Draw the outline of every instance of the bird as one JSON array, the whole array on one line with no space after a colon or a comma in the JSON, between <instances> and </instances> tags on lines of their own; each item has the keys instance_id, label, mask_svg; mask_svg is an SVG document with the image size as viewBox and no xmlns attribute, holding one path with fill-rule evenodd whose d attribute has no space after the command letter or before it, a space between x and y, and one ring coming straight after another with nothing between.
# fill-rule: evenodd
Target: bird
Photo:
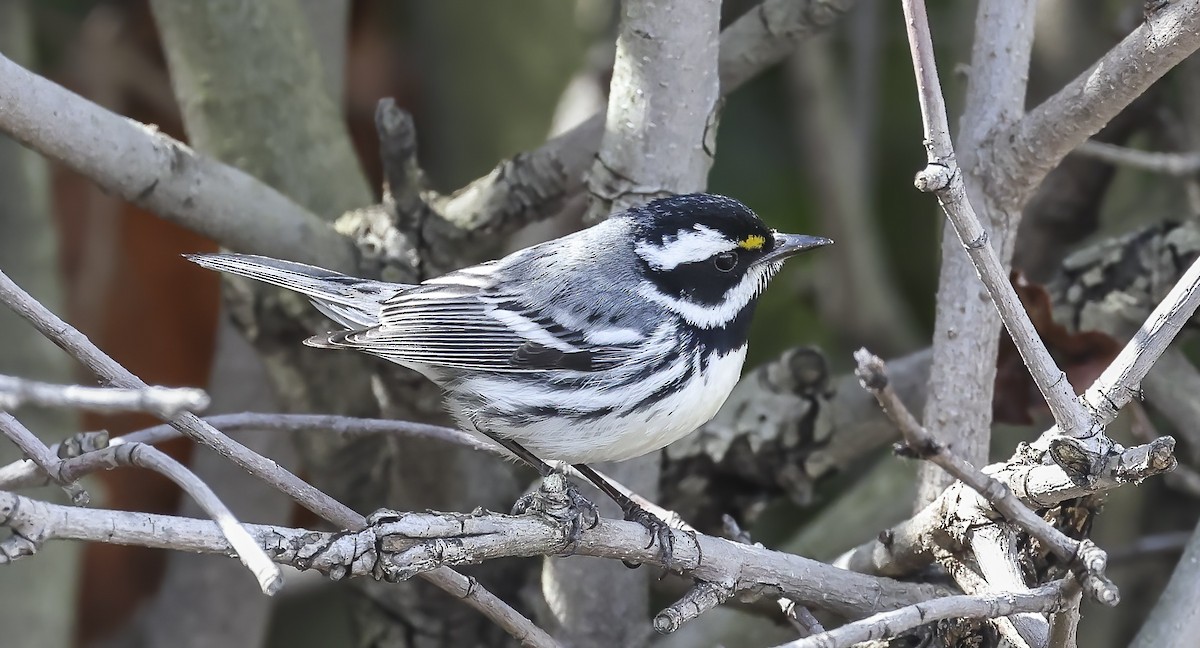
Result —
<instances>
[{"instance_id":1,"label":"bird","mask_svg":"<svg viewBox=\"0 0 1200 648\"><path fill-rule=\"evenodd\" d=\"M739 380L746 354L751 319L760 295L790 256L833 243L824 237L776 232L743 202L713 193L676 194L620 211L594 226L416 284L399 284L359 278L304 264L256 255L221 253L184 255L204 268L243 276L300 293L342 329L313 336L304 342L312 347L357 350L417 371L443 389L450 414L464 430L484 435L547 477L556 471L547 460L570 464L620 505L626 519L643 524L669 563L673 541L669 528L589 467L588 463L625 460L654 452L698 429L715 415ZM595 506L569 484L571 539L598 522ZM513 512L528 510L524 497Z\"/></svg>"}]
</instances>

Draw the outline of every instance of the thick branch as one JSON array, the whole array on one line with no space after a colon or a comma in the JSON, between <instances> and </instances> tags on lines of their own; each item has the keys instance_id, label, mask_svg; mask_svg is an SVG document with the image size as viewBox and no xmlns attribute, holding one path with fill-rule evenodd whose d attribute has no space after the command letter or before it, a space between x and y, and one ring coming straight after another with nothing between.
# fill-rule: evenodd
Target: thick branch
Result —
<instances>
[{"instance_id":1,"label":"thick branch","mask_svg":"<svg viewBox=\"0 0 1200 648\"><path fill-rule=\"evenodd\" d=\"M948 170L957 177L958 200L969 200L994 234L1002 264L1009 259L1017 215L1003 211L980 190L981 178L991 172L976 153L989 132L1021 115L1033 35L1033 0L982 0L978 3L964 112L960 124L961 172L953 156L948 123L923 1L903 3L930 163L950 163ZM923 417L930 432L978 466L988 461L995 368L992 362L977 362L978 358L995 358L999 344L997 312L988 302L979 299L980 289L972 261L961 253L959 241L976 241L976 236L963 237L957 223L943 225L929 400ZM919 467L918 508L932 499L949 484L944 473L924 464Z\"/></svg>"},{"instance_id":2,"label":"thick branch","mask_svg":"<svg viewBox=\"0 0 1200 648\"><path fill-rule=\"evenodd\" d=\"M282 194L241 171L201 155L150 126L134 122L109 111L52 82L29 72L0 54L0 132L92 179L106 190L233 249L302 261L342 270L354 268L351 244L326 224Z\"/></svg>"},{"instance_id":3,"label":"thick branch","mask_svg":"<svg viewBox=\"0 0 1200 648\"><path fill-rule=\"evenodd\" d=\"M349 137L337 98L328 92L323 67L304 14L294 0L210 0L198 3L153 0L150 4L190 142L198 149L233 164L281 191L327 220L370 203L372 196Z\"/></svg>"},{"instance_id":4,"label":"thick branch","mask_svg":"<svg viewBox=\"0 0 1200 648\"><path fill-rule=\"evenodd\" d=\"M1056 165L1071 151L1083 143L1169 70L1200 47L1200 0L1178 0L1159 4L1159 9L1148 14L1147 19L1095 64L1016 123L994 133L990 145L997 171L987 188L989 192L1013 204L1019 204L1045 176Z\"/></svg>"},{"instance_id":5,"label":"thick branch","mask_svg":"<svg viewBox=\"0 0 1200 648\"><path fill-rule=\"evenodd\" d=\"M449 196L432 202L431 206L446 219L461 229L482 234L513 231L529 222L554 215L567 197L582 189L584 174L593 162L604 130L604 115L597 114L566 133L550 140L541 147L502 162L490 173ZM854 4L854 0L767 0L736 20L721 33L719 59L720 92L723 97L788 55L799 41L826 28Z\"/></svg>"},{"instance_id":6,"label":"thick branch","mask_svg":"<svg viewBox=\"0 0 1200 648\"><path fill-rule=\"evenodd\" d=\"M1140 631L1130 646L1134 648L1184 648L1192 644L1200 630L1200 607L1195 603L1200 595L1200 525L1191 536L1170 580Z\"/></svg>"},{"instance_id":7,"label":"thick branch","mask_svg":"<svg viewBox=\"0 0 1200 648\"><path fill-rule=\"evenodd\" d=\"M391 580L410 577L443 564L471 564L506 556L526 557L561 554L568 549L561 524L531 516L516 517L485 512L475 514L383 512L374 516L376 524L356 533L314 531L259 525L244 526L276 562L302 569L313 569L337 579L367 576ZM904 582L854 573L804 558L698 534L678 535L674 567L685 574L712 582L734 583L737 593L785 595L803 603L854 618L927 600L944 594L946 590L934 585ZM0 491L0 508L7 516L7 524L21 524L41 529L43 539L99 541L205 553L228 553L229 545L210 521L153 514L73 508L55 505ZM646 531L640 524L604 519L572 548L576 554L662 565L657 549L645 546Z\"/></svg>"}]
</instances>

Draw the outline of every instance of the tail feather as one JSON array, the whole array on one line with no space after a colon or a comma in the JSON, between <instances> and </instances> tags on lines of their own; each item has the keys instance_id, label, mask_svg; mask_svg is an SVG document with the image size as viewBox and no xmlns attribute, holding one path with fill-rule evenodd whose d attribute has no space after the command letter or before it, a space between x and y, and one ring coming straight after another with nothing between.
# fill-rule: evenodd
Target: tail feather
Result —
<instances>
[{"instance_id":1,"label":"tail feather","mask_svg":"<svg viewBox=\"0 0 1200 648\"><path fill-rule=\"evenodd\" d=\"M189 254L184 256L198 265L213 270L247 277L306 295L319 311L342 326L353 329L367 328L379 324L380 303L406 287L402 285L357 278L314 266L262 256L224 253L214 254Z\"/></svg>"}]
</instances>

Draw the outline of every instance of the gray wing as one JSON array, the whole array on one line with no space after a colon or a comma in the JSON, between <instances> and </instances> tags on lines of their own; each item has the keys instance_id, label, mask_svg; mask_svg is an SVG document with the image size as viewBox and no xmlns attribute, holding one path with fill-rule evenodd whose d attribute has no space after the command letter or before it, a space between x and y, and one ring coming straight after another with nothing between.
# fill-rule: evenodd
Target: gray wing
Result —
<instances>
[{"instance_id":1,"label":"gray wing","mask_svg":"<svg viewBox=\"0 0 1200 648\"><path fill-rule=\"evenodd\" d=\"M379 325L364 329L331 333L311 340L317 346L348 347L375 354L403 365L430 366L455 370L497 372L523 372L553 370L588 372L600 371L618 366L637 353L643 340L641 334L628 333L617 343L596 344L584 333L557 320L553 311L536 309L521 301L518 292L495 286L487 275L494 266L486 264L447 275L398 294L382 303Z\"/></svg>"}]
</instances>

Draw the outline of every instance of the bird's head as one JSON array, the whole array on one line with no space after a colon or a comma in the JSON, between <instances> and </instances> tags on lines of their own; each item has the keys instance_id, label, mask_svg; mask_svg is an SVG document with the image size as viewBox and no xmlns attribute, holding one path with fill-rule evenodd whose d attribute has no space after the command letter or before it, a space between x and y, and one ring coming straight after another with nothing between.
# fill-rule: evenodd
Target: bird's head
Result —
<instances>
[{"instance_id":1,"label":"bird's head","mask_svg":"<svg viewBox=\"0 0 1200 648\"><path fill-rule=\"evenodd\" d=\"M713 194L684 194L656 200L626 213L634 225L634 250L642 265L648 282L641 291L643 295L680 314L693 324L705 328L725 325L751 305L786 259L798 253L833 243L828 238L780 233L768 228L754 212L737 200Z\"/></svg>"}]
</instances>

